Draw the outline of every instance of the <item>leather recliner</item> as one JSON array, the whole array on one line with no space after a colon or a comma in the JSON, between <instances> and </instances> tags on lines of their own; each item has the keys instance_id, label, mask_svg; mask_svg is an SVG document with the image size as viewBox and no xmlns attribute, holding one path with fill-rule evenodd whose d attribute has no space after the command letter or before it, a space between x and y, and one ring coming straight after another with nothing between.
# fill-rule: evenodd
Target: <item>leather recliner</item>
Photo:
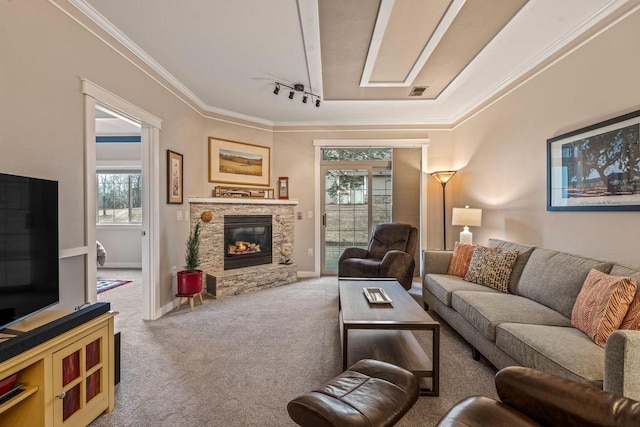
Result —
<instances>
[{"instance_id":1,"label":"leather recliner","mask_svg":"<svg viewBox=\"0 0 640 427\"><path fill-rule=\"evenodd\" d=\"M345 249L338 262L338 277L374 278L395 278L406 290L411 289L415 266L414 258L418 244L418 229L408 224L394 223L385 223L377 225L374 229L367 249L352 247Z\"/></svg>"},{"instance_id":2,"label":"leather recliner","mask_svg":"<svg viewBox=\"0 0 640 427\"><path fill-rule=\"evenodd\" d=\"M437 427L476 427L507 426L514 427L537 426L564 427L617 426L640 426L640 402L596 388L586 384L552 375L530 368L513 366L505 368L498 372L495 378L496 389L501 401L497 401L486 397L476 396L466 398L449 410L439 422Z\"/></svg>"}]
</instances>

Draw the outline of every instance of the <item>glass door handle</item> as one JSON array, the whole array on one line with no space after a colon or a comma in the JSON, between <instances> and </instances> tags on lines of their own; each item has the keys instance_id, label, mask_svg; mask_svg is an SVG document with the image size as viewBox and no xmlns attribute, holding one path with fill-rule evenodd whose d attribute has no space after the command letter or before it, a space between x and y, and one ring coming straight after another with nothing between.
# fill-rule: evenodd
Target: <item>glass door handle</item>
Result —
<instances>
[{"instance_id":1,"label":"glass door handle","mask_svg":"<svg viewBox=\"0 0 640 427\"><path fill-rule=\"evenodd\" d=\"M326 213L322 215L322 224L325 228L326 227Z\"/></svg>"}]
</instances>

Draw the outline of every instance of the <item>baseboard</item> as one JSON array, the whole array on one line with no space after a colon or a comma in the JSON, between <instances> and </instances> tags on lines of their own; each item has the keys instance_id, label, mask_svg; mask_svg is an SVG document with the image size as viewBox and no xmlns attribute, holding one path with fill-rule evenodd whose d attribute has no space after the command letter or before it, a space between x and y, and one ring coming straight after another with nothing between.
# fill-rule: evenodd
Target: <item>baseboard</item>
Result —
<instances>
[{"instance_id":1,"label":"baseboard","mask_svg":"<svg viewBox=\"0 0 640 427\"><path fill-rule=\"evenodd\" d=\"M161 308L161 312L160 317L166 314L178 306L177 305L178 300L177 298L173 300L166 304Z\"/></svg>"},{"instance_id":2,"label":"baseboard","mask_svg":"<svg viewBox=\"0 0 640 427\"><path fill-rule=\"evenodd\" d=\"M298 278L315 278L320 277L320 274L314 271L298 271L297 274Z\"/></svg>"},{"instance_id":3,"label":"baseboard","mask_svg":"<svg viewBox=\"0 0 640 427\"><path fill-rule=\"evenodd\" d=\"M141 263L137 263L117 262L110 263L106 262L104 266L99 266L98 269L121 269L126 268L135 269L139 269L143 268Z\"/></svg>"}]
</instances>

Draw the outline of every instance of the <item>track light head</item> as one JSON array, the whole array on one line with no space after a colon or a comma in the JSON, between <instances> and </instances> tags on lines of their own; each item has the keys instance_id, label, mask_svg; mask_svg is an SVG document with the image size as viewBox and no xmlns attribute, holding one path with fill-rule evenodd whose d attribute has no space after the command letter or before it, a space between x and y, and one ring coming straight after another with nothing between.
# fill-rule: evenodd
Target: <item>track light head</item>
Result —
<instances>
[{"instance_id":1,"label":"track light head","mask_svg":"<svg viewBox=\"0 0 640 427\"><path fill-rule=\"evenodd\" d=\"M288 97L290 100L293 99L294 95L294 91L292 90L291 90Z\"/></svg>"},{"instance_id":2,"label":"track light head","mask_svg":"<svg viewBox=\"0 0 640 427\"><path fill-rule=\"evenodd\" d=\"M321 103L320 99L316 99L315 106L318 107L320 106L320 101Z\"/></svg>"},{"instance_id":3,"label":"track light head","mask_svg":"<svg viewBox=\"0 0 640 427\"><path fill-rule=\"evenodd\" d=\"M276 84L276 86L273 92L275 95L279 95L278 94L280 90L280 85L278 84Z\"/></svg>"},{"instance_id":4,"label":"track light head","mask_svg":"<svg viewBox=\"0 0 640 427\"><path fill-rule=\"evenodd\" d=\"M305 94L302 99L302 102L306 104L308 99L308 96Z\"/></svg>"}]
</instances>

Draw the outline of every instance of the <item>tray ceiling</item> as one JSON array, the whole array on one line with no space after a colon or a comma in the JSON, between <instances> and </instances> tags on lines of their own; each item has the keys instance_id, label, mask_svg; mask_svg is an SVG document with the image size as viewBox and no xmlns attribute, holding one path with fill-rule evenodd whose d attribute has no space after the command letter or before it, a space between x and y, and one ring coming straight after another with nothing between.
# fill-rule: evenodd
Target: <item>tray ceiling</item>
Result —
<instances>
[{"instance_id":1,"label":"tray ceiling","mask_svg":"<svg viewBox=\"0 0 640 427\"><path fill-rule=\"evenodd\" d=\"M320 35L324 96L325 100L359 100L368 99L391 100L416 99L436 99L455 78L517 13L526 4L528 0L456 1L384 0L380 3L367 0L352 1L324 0L319 3ZM411 97L412 87L425 87L421 95Z\"/></svg>"},{"instance_id":2,"label":"tray ceiling","mask_svg":"<svg viewBox=\"0 0 640 427\"><path fill-rule=\"evenodd\" d=\"M185 0L178 2L159 2L152 0L68 0L172 83L185 96L207 111L271 125L452 124L526 75L534 72L550 60L639 5L640 0L342 0ZM318 109L311 103L302 104L300 92L290 101L285 90L278 95L273 94L275 80L291 85L301 83L306 90L322 96L322 104ZM419 96L409 96L415 86L425 89Z\"/></svg>"}]
</instances>

